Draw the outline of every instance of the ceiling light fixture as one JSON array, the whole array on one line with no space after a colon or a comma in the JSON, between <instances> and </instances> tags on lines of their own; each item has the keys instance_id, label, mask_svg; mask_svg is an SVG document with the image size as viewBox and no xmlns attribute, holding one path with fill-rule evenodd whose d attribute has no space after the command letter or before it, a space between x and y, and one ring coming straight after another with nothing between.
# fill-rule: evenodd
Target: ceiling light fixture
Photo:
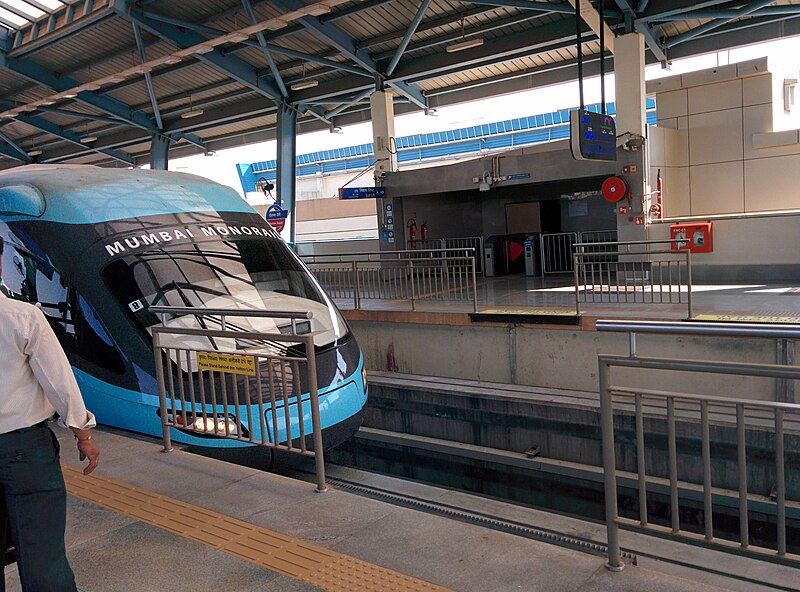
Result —
<instances>
[{"instance_id":1,"label":"ceiling light fixture","mask_svg":"<svg viewBox=\"0 0 800 592\"><path fill-rule=\"evenodd\" d=\"M92 135L87 135L89 136L84 136L79 139L80 142L84 144L88 144L94 142L98 139L97 137Z\"/></svg>"},{"instance_id":2,"label":"ceiling light fixture","mask_svg":"<svg viewBox=\"0 0 800 592\"><path fill-rule=\"evenodd\" d=\"M182 57L175 55L172 55L165 57L162 62L162 64L167 65L171 65L179 63L182 61Z\"/></svg>"},{"instance_id":3,"label":"ceiling light fixture","mask_svg":"<svg viewBox=\"0 0 800 592\"><path fill-rule=\"evenodd\" d=\"M290 85L290 89L297 91L306 89L313 88L319 85L319 81L315 79L311 79L303 81Z\"/></svg>"},{"instance_id":4,"label":"ceiling light fixture","mask_svg":"<svg viewBox=\"0 0 800 592\"><path fill-rule=\"evenodd\" d=\"M243 33L236 32L231 34L227 36L227 41L234 43L239 43L248 39L249 39L249 36Z\"/></svg>"},{"instance_id":5,"label":"ceiling light fixture","mask_svg":"<svg viewBox=\"0 0 800 592\"><path fill-rule=\"evenodd\" d=\"M446 51L450 53L457 52L476 47L482 46L484 43L484 39L479 37L473 39L464 41L454 44L446 46Z\"/></svg>"},{"instance_id":6,"label":"ceiling light fixture","mask_svg":"<svg viewBox=\"0 0 800 592\"><path fill-rule=\"evenodd\" d=\"M43 151L38 149L37 149L27 152L28 156L33 157L39 156L43 154Z\"/></svg>"},{"instance_id":7,"label":"ceiling light fixture","mask_svg":"<svg viewBox=\"0 0 800 592\"><path fill-rule=\"evenodd\" d=\"M205 54L214 51L214 46L207 44L201 44L194 47L190 48L194 54Z\"/></svg>"},{"instance_id":8,"label":"ceiling light fixture","mask_svg":"<svg viewBox=\"0 0 800 592\"><path fill-rule=\"evenodd\" d=\"M203 109L197 108L198 109L193 108L192 97L190 94L190 101L189 110L181 113L180 117L183 119L188 119L200 116L204 113Z\"/></svg>"},{"instance_id":9,"label":"ceiling light fixture","mask_svg":"<svg viewBox=\"0 0 800 592\"><path fill-rule=\"evenodd\" d=\"M460 20L461 30L461 41L457 43L452 44L445 47L445 50L450 53L457 52L483 45L484 39L480 37L477 37L473 39L467 40L465 34L465 23L463 15Z\"/></svg>"},{"instance_id":10,"label":"ceiling light fixture","mask_svg":"<svg viewBox=\"0 0 800 592\"><path fill-rule=\"evenodd\" d=\"M63 98L70 99L77 97L77 92L75 91L70 91L63 94L62 95Z\"/></svg>"},{"instance_id":11,"label":"ceiling light fixture","mask_svg":"<svg viewBox=\"0 0 800 592\"><path fill-rule=\"evenodd\" d=\"M44 99L39 102L39 105L44 106L48 106L52 105L56 103L56 101L52 99Z\"/></svg>"}]
</instances>

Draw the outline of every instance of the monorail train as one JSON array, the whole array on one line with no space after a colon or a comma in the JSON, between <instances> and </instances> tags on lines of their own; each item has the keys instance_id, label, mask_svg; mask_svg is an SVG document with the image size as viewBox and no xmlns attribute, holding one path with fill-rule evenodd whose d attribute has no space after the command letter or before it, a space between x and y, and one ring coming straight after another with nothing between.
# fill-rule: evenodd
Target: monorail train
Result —
<instances>
[{"instance_id":1,"label":"monorail train","mask_svg":"<svg viewBox=\"0 0 800 592\"><path fill-rule=\"evenodd\" d=\"M101 424L156 436L162 433L151 328L162 320L147 309L153 305L223 309L312 312L313 316L304 329L314 333L321 420L326 448L351 437L361 424L367 393L363 356L345 320L306 267L263 218L233 190L197 176L163 171L107 169L89 166L31 165L0 172L0 233L6 242L2 262L2 290L8 295L39 305L49 320L67 354L87 405ZM209 447L236 447L248 444L182 429L171 429L173 441ZM287 332L287 320L236 318L237 325L247 331L266 332L264 322L269 320L272 331ZM305 405L299 418L296 400L290 407L293 425L303 425L306 437L312 432L310 410ZM167 321L181 328L209 326L201 316L181 315ZM244 389L236 403L242 412L255 401ZM267 422L268 441L281 443L286 434L272 432Z\"/></svg>"}]
</instances>

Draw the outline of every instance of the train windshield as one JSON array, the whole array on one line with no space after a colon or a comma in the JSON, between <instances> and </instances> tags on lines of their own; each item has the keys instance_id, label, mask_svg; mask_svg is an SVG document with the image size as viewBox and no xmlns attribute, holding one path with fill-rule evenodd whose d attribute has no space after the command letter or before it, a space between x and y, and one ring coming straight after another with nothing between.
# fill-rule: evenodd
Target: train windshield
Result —
<instances>
[{"instance_id":1,"label":"train windshield","mask_svg":"<svg viewBox=\"0 0 800 592\"><path fill-rule=\"evenodd\" d=\"M349 331L339 312L312 276L280 240L264 237L257 239L203 241L198 243L164 245L113 261L103 271L104 278L122 306L145 328L161 322L160 318L147 310L151 306L166 306L290 312L313 312L311 321L296 321L295 326L298 333L315 331L315 346L320 347L336 344ZM291 333L291 320L242 317L228 317L227 328L268 333ZM219 329L219 321L194 315L177 315L168 320L168 326Z\"/></svg>"}]
</instances>

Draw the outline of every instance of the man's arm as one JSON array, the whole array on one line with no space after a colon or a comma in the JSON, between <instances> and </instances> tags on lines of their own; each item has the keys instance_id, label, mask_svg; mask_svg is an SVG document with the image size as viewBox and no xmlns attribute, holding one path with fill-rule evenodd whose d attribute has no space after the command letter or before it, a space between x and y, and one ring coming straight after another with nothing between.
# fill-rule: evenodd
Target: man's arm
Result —
<instances>
[{"instance_id":1,"label":"man's arm","mask_svg":"<svg viewBox=\"0 0 800 592\"><path fill-rule=\"evenodd\" d=\"M34 308L34 318L26 344L25 353L35 376L42 387L47 398L59 414L62 422L74 432L81 460L89 458L89 464L84 470L84 474L89 474L96 468L99 457L99 449L88 430L96 425L94 417L86 408L69 363L52 329L43 314L38 308Z\"/></svg>"}]
</instances>

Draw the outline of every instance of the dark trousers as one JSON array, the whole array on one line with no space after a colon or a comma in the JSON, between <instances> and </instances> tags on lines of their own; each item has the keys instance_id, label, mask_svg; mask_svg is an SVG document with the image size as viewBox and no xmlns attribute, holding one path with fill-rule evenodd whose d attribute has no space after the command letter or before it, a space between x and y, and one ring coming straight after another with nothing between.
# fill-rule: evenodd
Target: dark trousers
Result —
<instances>
[{"instance_id":1,"label":"dark trousers","mask_svg":"<svg viewBox=\"0 0 800 592\"><path fill-rule=\"evenodd\" d=\"M48 427L41 425L29 429L0 435L0 486L4 491L5 506L10 522L22 588L24 592L76 592L74 576L66 557L64 539L66 520L66 493L59 461L59 446L56 437ZM5 541L5 517L0 516L1 541Z\"/></svg>"}]
</instances>

